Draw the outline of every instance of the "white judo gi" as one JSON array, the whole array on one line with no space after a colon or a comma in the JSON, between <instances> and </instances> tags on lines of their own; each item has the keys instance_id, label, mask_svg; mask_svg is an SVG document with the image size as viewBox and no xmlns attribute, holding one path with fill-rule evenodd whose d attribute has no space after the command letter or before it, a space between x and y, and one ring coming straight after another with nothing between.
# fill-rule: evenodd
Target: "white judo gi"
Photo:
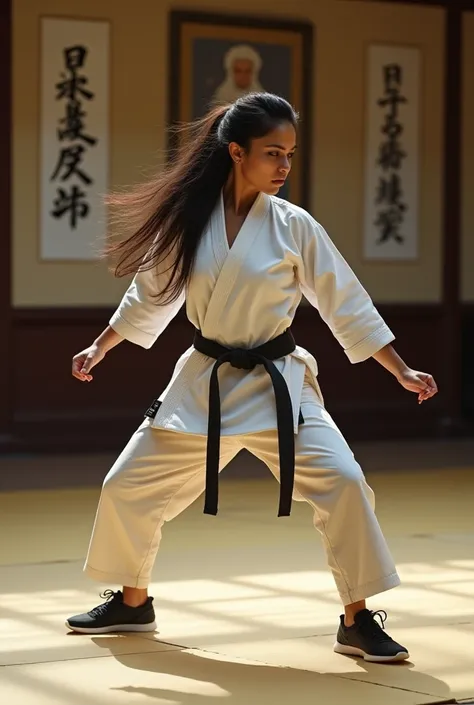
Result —
<instances>
[{"instance_id":1,"label":"white judo gi","mask_svg":"<svg viewBox=\"0 0 474 705\"><path fill-rule=\"evenodd\" d=\"M367 359L395 338L364 289L323 228L306 211L279 198L259 194L230 250L226 236L223 197L219 199L199 246L191 280L179 300L167 306L158 306L152 297L163 285L156 270L138 272L109 323L124 338L146 348L151 347L186 300L187 317L203 336L230 348L256 348L281 334L290 327L303 294L316 307L353 364ZM171 381L159 398L161 403L155 417L142 423L106 477L84 570L93 579L135 587L148 586L164 522L176 517L204 491L210 377L215 361L190 347L177 362ZM317 361L308 352L299 346L290 354L274 362L288 385L292 403L295 439L295 499L309 502L314 510L314 524L323 536L328 558L343 604L350 604L398 585L400 581L374 512L374 496L349 447L326 410L317 379ZM222 425L221 429L220 470L244 447L256 455L279 477L276 407L271 379L260 364L252 370L241 370L224 363L219 371ZM301 409L305 424L298 424Z\"/></svg>"}]
</instances>

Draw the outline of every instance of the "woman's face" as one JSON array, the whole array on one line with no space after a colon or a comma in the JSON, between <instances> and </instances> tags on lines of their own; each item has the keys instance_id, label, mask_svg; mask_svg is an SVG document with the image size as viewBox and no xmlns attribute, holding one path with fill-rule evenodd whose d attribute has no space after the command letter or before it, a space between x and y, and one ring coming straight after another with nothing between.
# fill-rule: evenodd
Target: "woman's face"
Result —
<instances>
[{"instance_id":1,"label":"woman's face","mask_svg":"<svg viewBox=\"0 0 474 705\"><path fill-rule=\"evenodd\" d=\"M231 155L236 163L246 184L252 188L270 195L276 195L288 176L291 169L291 161L296 148L296 131L291 123L284 122L262 138L257 138L252 141L248 151L244 151L233 142L230 146Z\"/></svg>"}]
</instances>

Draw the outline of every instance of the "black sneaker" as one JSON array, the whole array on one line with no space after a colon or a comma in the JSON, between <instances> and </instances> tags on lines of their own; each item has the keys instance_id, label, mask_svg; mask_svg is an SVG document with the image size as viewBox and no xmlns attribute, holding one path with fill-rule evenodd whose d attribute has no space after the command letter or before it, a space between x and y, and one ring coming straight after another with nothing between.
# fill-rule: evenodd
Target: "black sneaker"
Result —
<instances>
[{"instance_id":1,"label":"black sneaker","mask_svg":"<svg viewBox=\"0 0 474 705\"><path fill-rule=\"evenodd\" d=\"M95 634L115 632L147 632L156 630L155 614L152 597L148 597L145 603L138 607L131 607L123 603L123 595L121 591L107 590L100 596L107 601L96 607L89 612L71 617L66 621L66 625L71 631L88 634Z\"/></svg>"},{"instance_id":2,"label":"black sneaker","mask_svg":"<svg viewBox=\"0 0 474 705\"><path fill-rule=\"evenodd\" d=\"M349 628L345 626L343 614L341 614L337 640L333 650L337 653L352 656L359 656L370 662L389 662L405 660L409 658L409 653L406 648L395 642L383 629L387 615L384 611L372 612L365 609L355 615L355 624ZM382 628L375 619L375 615L381 619Z\"/></svg>"}]
</instances>

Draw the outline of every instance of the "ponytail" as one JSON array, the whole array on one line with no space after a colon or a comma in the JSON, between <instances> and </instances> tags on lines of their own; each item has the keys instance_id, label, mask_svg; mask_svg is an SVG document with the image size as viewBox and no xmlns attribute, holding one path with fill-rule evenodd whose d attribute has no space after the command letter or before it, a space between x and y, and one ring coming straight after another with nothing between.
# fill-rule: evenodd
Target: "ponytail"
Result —
<instances>
[{"instance_id":1,"label":"ponytail","mask_svg":"<svg viewBox=\"0 0 474 705\"><path fill-rule=\"evenodd\" d=\"M200 240L231 170L232 162L226 143L221 141L218 134L219 126L229 106L219 106L214 108L203 118L177 129L177 137L181 138L168 167L151 180L135 187L130 193L109 195L105 201L118 212L113 219L114 231L126 231L129 235L121 241L107 244L104 254L116 260L114 271L116 276L121 277L157 267L173 253L173 259L167 285L159 292L157 304L165 304L177 300L191 274Z\"/></svg>"}]
</instances>

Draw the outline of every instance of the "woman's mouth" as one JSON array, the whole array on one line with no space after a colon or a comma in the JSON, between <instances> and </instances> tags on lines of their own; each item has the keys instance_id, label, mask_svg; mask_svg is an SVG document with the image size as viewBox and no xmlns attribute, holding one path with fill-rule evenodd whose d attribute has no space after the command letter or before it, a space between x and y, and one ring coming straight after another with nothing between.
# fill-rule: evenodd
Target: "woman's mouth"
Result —
<instances>
[{"instance_id":1,"label":"woman's mouth","mask_svg":"<svg viewBox=\"0 0 474 705\"><path fill-rule=\"evenodd\" d=\"M272 183L279 186L283 185L285 183L285 179L275 179L271 181L273 182Z\"/></svg>"}]
</instances>

